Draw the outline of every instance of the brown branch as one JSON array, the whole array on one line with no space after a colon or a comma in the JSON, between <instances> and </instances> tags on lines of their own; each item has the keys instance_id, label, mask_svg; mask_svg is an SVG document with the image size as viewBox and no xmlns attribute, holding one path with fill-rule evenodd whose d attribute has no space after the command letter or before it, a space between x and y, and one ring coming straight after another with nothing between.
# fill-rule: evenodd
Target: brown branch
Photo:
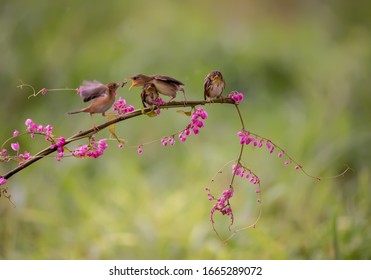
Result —
<instances>
[{"instance_id":1,"label":"brown branch","mask_svg":"<svg viewBox=\"0 0 371 280\"><path fill-rule=\"evenodd\" d=\"M138 109L130 113L124 115L120 115L115 119L106 122L96 127L99 130L95 130L92 128L85 131L82 131L66 139L64 146L70 143L78 140L84 138L89 137L106 128L113 124L138 116L145 115L154 109L149 108L143 109ZM199 105L212 104L220 104L224 103L229 104L236 104L233 100L229 98L223 98L210 101L184 101L178 102L176 101L167 103L163 105L160 105L154 108L167 109L182 107L194 107ZM29 160L18 166L0 177L7 179L34 163L57 150L57 146L53 147L49 147L42 150L36 154Z\"/></svg>"}]
</instances>

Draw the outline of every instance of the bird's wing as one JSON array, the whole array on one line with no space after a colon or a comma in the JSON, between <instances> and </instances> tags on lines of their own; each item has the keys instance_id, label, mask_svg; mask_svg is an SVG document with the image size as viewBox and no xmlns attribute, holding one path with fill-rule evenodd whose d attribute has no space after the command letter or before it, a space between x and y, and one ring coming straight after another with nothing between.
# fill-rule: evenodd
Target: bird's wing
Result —
<instances>
[{"instance_id":1,"label":"bird's wing","mask_svg":"<svg viewBox=\"0 0 371 280\"><path fill-rule=\"evenodd\" d=\"M161 75L158 75L154 76L154 79L170 83L173 83L179 85L184 85L183 83L178 80L175 79L171 77Z\"/></svg>"},{"instance_id":2,"label":"bird's wing","mask_svg":"<svg viewBox=\"0 0 371 280\"><path fill-rule=\"evenodd\" d=\"M107 86L99 82L94 80L93 82L89 81L84 81L82 86L80 86L79 90L84 102L87 102L98 97L108 94L109 90Z\"/></svg>"},{"instance_id":3,"label":"bird's wing","mask_svg":"<svg viewBox=\"0 0 371 280\"><path fill-rule=\"evenodd\" d=\"M142 103L145 108L147 107L145 103L146 96L146 92L144 88L141 93L141 97Z\"/></svg>"},{"instance_id":4,"label":"bird's wing","mask_svg":"<svg viewBox=\"0 0 371 280\"><path fill-rule=\"evenodd\" d=\"M204 80L204 100L208 99L207 98L207 93L209 90L211 86L211 79L209 78L209 74Z\"/></svg>"}]
</instances>

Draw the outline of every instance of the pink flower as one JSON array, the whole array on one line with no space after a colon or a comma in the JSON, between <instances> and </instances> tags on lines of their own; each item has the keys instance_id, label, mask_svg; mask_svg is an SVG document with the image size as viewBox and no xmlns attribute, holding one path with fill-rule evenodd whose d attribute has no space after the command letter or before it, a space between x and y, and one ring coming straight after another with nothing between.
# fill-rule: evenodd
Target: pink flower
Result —
<instances>
[{"instance_id":1,"label":"pink flower","mask_svg":"<svg viewBox=\"0 0 371 280\"><path fill-rule=\"evenodd\" d=\"M208 193L208 200L210 201L215 200L217 201L213 206L210 213L210 220L213 224L214 223L213 216L216 211L220 212L223 215L228 215L231 219L231 223L233 223L233 213L231 208L229 204L229 200L233 197L233 189L229 188L229 189L223 191L221 197L216 199L211 193L209 188L205 188L205 189Z\"/></svg>"},{"instance_id":2,"label":"pink flower","mask_svg":"<svg viewBox=\"0 0 371 280\"><path fill-rule=\"evenodd\" d=\"M118 146L120 150L121 149L123 148L123 143L120 142Z\"/></svg>"},{"instance_id":3,"label":"pink flower","mask_svg":"<svg viewBox=\"0 0 371 280\"><path fill-rule=\"evenodd\" d=\"M18 142L14 142L16 143L11 143L11 147L14 151L18 151L20 148L20 146Z\"/></svg>"},{"instance_id":4,"label":"pink flower","mask_svg":"<svg viewBox=\"0 0 371 280\"><path fill-rule=\"evenodd\" d=\"M108 148L108 143L107 145L106 139L102 139L97 142L93 141L92 139L90 145L83 145L78 147L78 148L71 152L72 155L76 157L86 157L97 158L103 155L104 151ZM63 153L58 156L63 157Z\"/></svg>"},{"instance_id":5,"label":"pink flower","mask_svg":"<svg viewBox=\"0 0 371 280\"><path fill-rule=\"evenodd\" d=\"M157 98L159 99L153 100L153 104L156 105L163 105L167 103L161 98Z\"/></svg>"},{"instance_id":6,"label":"pink flower","mask_svg":"<svg viewBox=\"0 0 371 280\"><path fill-rule=\"evenodd\" d=\"M190 123L187 127L187 128L182 131L179 135L179 138L181 142L185 142L187 137L192 133L195 135L199 134L200 129L205 126L204 125L204 121L208 116L207 112L202 108L199 108L193 112L192 113Z\"/></svg>"},{"instance_id":7,"label":"pink flower","mask_svg":"<svg viewBox=\"0 0 371 280\"><path fill-rule=\"evenodd\" d=\"M27 119L25 122L25 123L26 126L30 126L32 123L33 125L33 123L32 119Z\"/></svg>"},{"instance_id":8,"label":"pink flower","mask_svg":"<svg viewBox=\"0 0 371 280\"><path fill-rule=\"evenodd\" d=\"M41 91L41 94L44 95L47 93L46 87L45 89L44 87Z\"/></svg>"},{"instance_id":9,"label":"pink flower","mask_svg":"<svg viewBox=\"0 0 371 280\"><path fill-rule=\"evenodd\" d=\"M135 110L134 106L130 105L126 105L126 100L120 97L114 104L113 106L113 110L117 112L120 115L127 114L134 111Z\"/></svg>"},{"instance_id":10,"label":"pink flower","mask_svg":"<svg viewBox=\"0 0 371 280\"><path fill-rule=\"evenodd\" d=\"M30 159L31 156L29 152L25 151L23 154L19 154L18 158L22 160L28 161L26 160Z\"/></svg>"},{"instance_id":11,"label":"pink flower","mask_svg":"<svg viewBox=\"0 0 371 280\"><path fill-rule=\"evenodd\" d=\"M4 155L8 154L7 153L7 149L3 148L5 149L2 149L1 153Z\"/></svg>"},{"instance_id":12,"label":"pink flower","mask_svg":"<svg viewBox=\"0 0 371 280\"><path fill-rule=\"evenodd\" d=\"M168 141L172 147L173 146L175 145L175 141L173 137L169 137L168 140Z\"/></svg>"},{"instance_id":13,"label":"pink flower","mask_svg":"<svg viewBox=\"0 0 371 280\"><path fill-rule=\"evenodd\" d=\"M59 137L56 145L58 146L56 147L63 147L65 144L65 138L63 137Z\"/></svg>"},{"instance_id":14,"label":"pink flower","mask_svg":"<svg viewBox=\"0 0 371 280\"><path fill-rule=\"evenodd\" d=\"M244 97L243 93L237 92L233 92L231 93L227 96L235 102L235 104L238 104L242 102L244 98Z\"/></svg>"},{"instance_id":15,"label":"pink flower","mask_svg":"<svg viewBox=\"0 0 371 280\"><path fill-rule=\"evenodd\" d=\"M13 137L17 137L19 135L19 131L18 130L14 130L13 135Z\"/></svg>"},{"instance_id":16,"label":"pink flower","mask_svg":"<svg viewBox=\"0 0 371 280\"><path fill-rule=\"evenodd\" d=\"M137 152L138 154L142 154L143 150L142 152L142 147L140 144L137 148Z\"/></svg>"},{"instance_id":17,"label":"pink flower","mask_svg":"<svg viewBox=\"0 0 371 280\"><path fill-rule=\"evenodd\" d=\"M162 138L164 139L161 139L162 146L166 147L168 143L167 139L166 138Z\"/></svg>"},{"instance_id":18,"label":"pink flower","mask_svg":"<svg viewBox=\"0 0 371 280\"><path fill-rule=\"evenodd\" d=\"M7 180L5 178L1 177L0 178L0 185L2 185L6 184Z\"/></svg>"}]
</instances>

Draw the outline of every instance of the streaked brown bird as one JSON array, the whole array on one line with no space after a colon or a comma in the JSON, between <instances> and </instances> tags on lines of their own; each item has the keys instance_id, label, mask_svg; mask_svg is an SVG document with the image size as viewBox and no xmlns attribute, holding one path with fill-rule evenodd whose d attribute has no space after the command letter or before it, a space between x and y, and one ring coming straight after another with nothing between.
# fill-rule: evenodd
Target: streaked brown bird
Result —
<instances>
[{"instance_id":1,"label":"streaked brown bird","mask_svg":"<svg viewBox=\"0 0 371 280\"><path fill-rule=\"evenodd\" d=\"M68 114L75 114L83 112L86 112L90 114L91 119L93 123L93 127L95 127L92 117L92 114L101 113L104 117L107 110L109 110L115 101L116 90L121 86L122 88L127 82L122 82L118 83L112 82L107 84L103 84L98 81L94 80L95 81L84 81L82 86L79 87L79 92L84 102L89 102L87 101L94 100L90 105L86 107L76 111L68 112Z\"/></svg>"},{"instance_id":2,"label":"streaked brown bird","mask_svg":"<svg viewBox=\"0 0 371 280\"><path fill-rule=\"evenodd\" d=\"M177 91L182 91L184 96L185 101L186 99L184 85L183 83L173 78L166 76L161 75L157 75L147 76L142 74L138 74L128 79L132 81L132 84L129 90L133 87L136 86L143 86L147 83L153 83L156 88L158 92L164 95L169 96L171 97L169 101L170 102L171 101L176 97Z\"/></svg>"},{"instance_id":3,"label":"streaked brown bird","mask_svg":"<svg viewBox=\"0 0 371 280\"><path fill-rule=\"evenodd\" d=\"M141 94L141 97L144 108L145 106L146 108L148 104L151 108L153 106L155 101L158 100L159 96L158 92L154 84L152 83L146 83L143 87Z\"/></svg>"},{"instance_id":4,"label":"streaked brown bird","mask_svg":"<svg viewBox=\"0 0 371 280\"><path fill-rule=\"evenodd\" d=\"M208 74L204 80L204 99L206 100L210 100L222 97L222 93L224 89L226 84L221 72L217 71L213 71Z\"/></svg>"}]
</instances>

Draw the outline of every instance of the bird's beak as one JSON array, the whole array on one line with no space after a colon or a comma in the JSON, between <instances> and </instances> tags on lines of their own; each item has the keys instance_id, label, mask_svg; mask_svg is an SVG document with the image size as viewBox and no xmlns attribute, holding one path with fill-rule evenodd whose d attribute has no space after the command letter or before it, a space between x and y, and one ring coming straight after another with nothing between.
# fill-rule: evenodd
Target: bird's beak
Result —
<instances>
[{"instance_id":1,"label":"bird's beak","mask_svg":"<svg viewBox=\"0 0 371 280\"><path fill-rule=\"evenodd\" d=\"M132 87L136 86L136 85L135 81L131 78L128 79L131 80L132 83L129 89L129 91Z\"/></svg>"}]
</instances>

